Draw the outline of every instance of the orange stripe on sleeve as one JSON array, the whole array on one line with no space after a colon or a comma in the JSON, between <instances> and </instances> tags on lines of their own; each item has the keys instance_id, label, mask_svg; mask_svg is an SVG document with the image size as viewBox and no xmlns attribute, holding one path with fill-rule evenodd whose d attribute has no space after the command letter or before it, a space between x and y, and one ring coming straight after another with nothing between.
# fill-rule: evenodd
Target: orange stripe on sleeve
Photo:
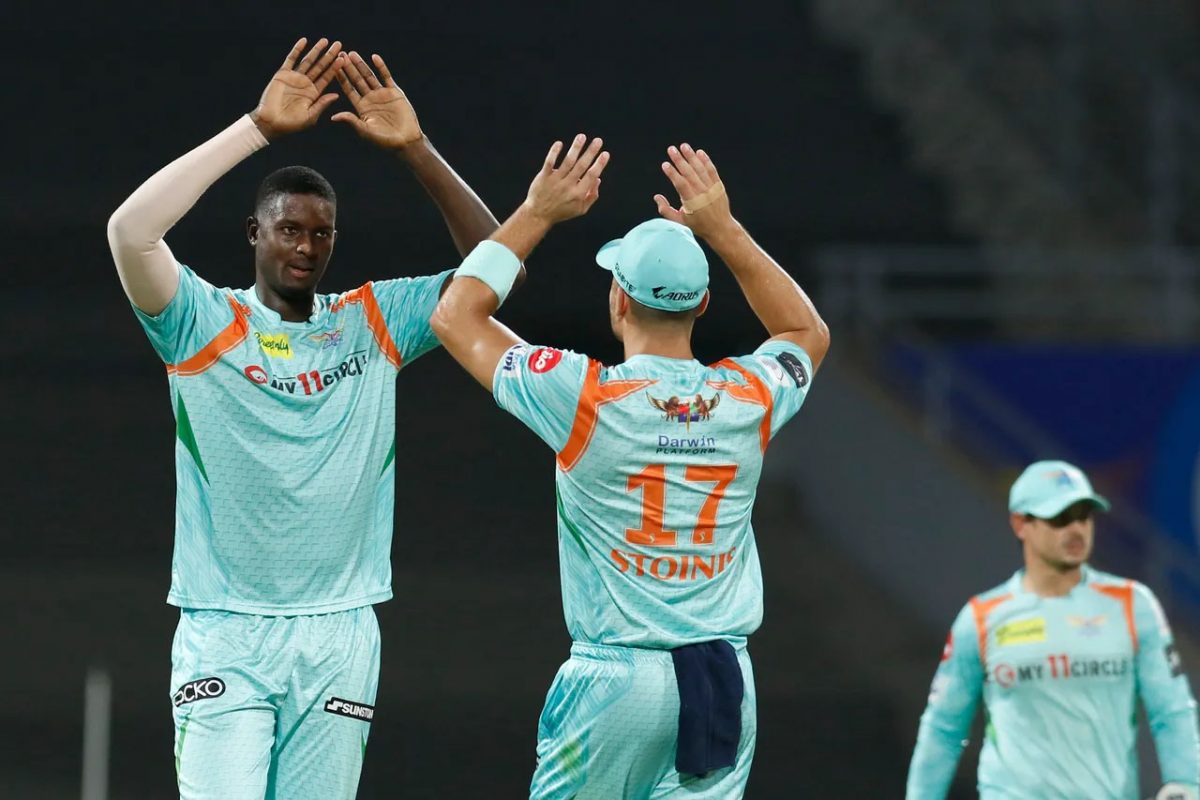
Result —
<instances>
[{"instance_id":1,"label":"orange stripe on sleeve","mask_svg":"<svg viewBox=\"0 0 1200 800\"><path fill-rule=\"evenodd\" d=\"M557 456L558 467L565 472L574 468L582 457L590 443L597 427L599 406L619 400L656 382L648 379L612 381L600 384L601 362L589 358L588 368L572 426L567 442Z\"/></svg>"},{"instance_id":2,"label":"orange stripe on sleeve","mask_svg":"<svg viewBox=\"0 0 1200 800\"><path fill-rule=\"evenodd\" d=\"M1091 588L1100 593L1117 600L1122 604L1127 627L1135 655L1139 650L1139 640L1136 628L1134 610L1134 587L1132 581L1127 581L1122 585L1118 586L1108 585L1098 585L1092 584Z\"/></svg>"},{"instance_id":3,"label":"orange stripe on sleeve","mask_svg":"<svg viewBox=\"0 0 1200 800\"><path fill-rule=\"evenodd\" d=\"M764 382L757 376L731 359L724 359L711 366L715 368L725 368L737 371L747 382L747 386L729 381L707 381L708 385L726 392L735 399L760 405L764 408L764 416L760 426L760 443L762 451L765 452L770 441L773 404L773 396Z\"/></svg>"},{"instance_id":4,"label":"orange stripe on sleeve","mask_svg":"<svg viewBox=\"0 0 1200 800\"><path fill-rule=\"evenodd\" d=\"M981 600L977 597L973 597L969 602L973 612L977 631L980 662L986 666L987 634L987 617L994 608L1012 597L1012 594L1005 594L986 600Z\"/></svg>"},{"instance_id":5,"label":"orange stripe on sleeve","mask_svg":"<svg viewBox=\"0 0 1200 800\"><path fill-rule=\"evenodd\" d=\"M166 364L168 375L173 373L179 376L191 376L200 374L210 368L226 353L238 345L247 337L249 330L247 310L232 297L228 295L227 299L234 313L234 320L195 355L175 365Z\"/></svg>"},{"instance_id":6,"label":"orange stripe on sleeve","mask_svg":"<svg viewBox=\"0 0 1200 800\"><path fill-rule=\"evenodd\" d=\"M366 321L378 346L390 363L398 370L402 365L403 359L388 329L381 309L373 292L372 283L368 282L359 288L346 293L331 305L330 312L335 313L340 311L348 304L362 303Z\"/></svg>"}]
</instances>

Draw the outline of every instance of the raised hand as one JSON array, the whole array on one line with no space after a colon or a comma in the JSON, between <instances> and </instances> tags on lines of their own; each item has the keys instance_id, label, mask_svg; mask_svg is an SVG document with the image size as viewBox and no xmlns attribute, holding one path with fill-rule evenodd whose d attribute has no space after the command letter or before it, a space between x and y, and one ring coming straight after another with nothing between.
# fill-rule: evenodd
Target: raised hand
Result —
<instances>
[{"instance_id":1,"label":"raised hand","mask_svg":"<svg viewBox=\"0 0 1200 800\"><path fill-rule=\"evenodd\" d=\"M322 36L304 58L299 58L307 43L306 37L298 40L264 90L258 105L250 115L267 140L312 126L327 107L338 98L336 93L322 94L333 78L336 60L341 50L341 43L336 41L331 44Z\"/></svg>"},{"instance_id":2,"label":"raised hand","mask_svg":"<svg viewBox=\"0 0 1200 800\"><path fill-rule=\"evenodd\" d=\"M531 183L524 205L531 213L552 224L580 216L586 213L598 198L601 175L610 158L608 151L602 152L603 140L595 137L585 148L587 137L582 133L575 137L561 162L555 166L564 144L558 140L551 146L542 168Z\"/></svg>"},{"instance_id":3,"label":"raised hand","mask_svg":"<svg viewBox=\"0 0 1200 800\"><path fill-rule=\"evenodd\" d=\"M685 143L678 147L672 146L667 149L669 160L662 163L662 169L678 193L681 201L680 209L673 208L663 194L655 194L654 198L659 214L669 220L686 225L702 238L708 238L725 230L734 222L730 209L729 200L714 164L705 151L695 149Z\"/></svg>"},{"instance_id":4,"label":"raised hand","mask_svg":"<svg viewBox=\"0 0 1200 800\"><path fill-rule=\"evenodd\" d=\"M343 54L336 64L337 77L355 112L342 111L334 115L331 120L350 124L363 137L384 148L401 149L422 139L423 135L415 112L405 93L399 88L382 58L377 53L371 57L381 76L382 81L357 52L352 51L348 56Z\"/></svg>"}]
</instances>

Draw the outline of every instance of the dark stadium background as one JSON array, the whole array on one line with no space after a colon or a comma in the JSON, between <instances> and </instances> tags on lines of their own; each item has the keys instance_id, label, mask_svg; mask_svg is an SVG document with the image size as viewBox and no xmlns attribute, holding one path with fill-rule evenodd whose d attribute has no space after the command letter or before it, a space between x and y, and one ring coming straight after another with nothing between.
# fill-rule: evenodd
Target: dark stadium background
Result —
<instances>
[{"instance_id":1,"label":"dark stadium background","mask_svg":"<svg viewBox=\"0 0 1200 800\"><path fill-rule=\"evenodd\" d=\"M386 58L434 144L502 220L519 202L550 141L582 131L604 137L613 158L593 212L556 230L529 261L529 281L504 309L503 319L529 340L584 351L611 363L622 357L606 326L607 275L591 263L595 248L655 213L651 195L668 188L658 168L666 145L685 141L708 149L720 169L739 220L819 301L823 275L816 254L836 245L974 248L989 241L987 226L971 222L901 116L871 92L864 54L816 22L838 4L766 0L746 3L203 3L24 4L6 10L5 155L0 211L3 240L3 492L0 549L0 797L68 798L79 794L84 678L89 668L106 670L113 682L111 798L167 797L174 789L168 677L176 610L165 604L173 540L173 428L165 375L124 300L104 239L106 217L146 176L248 112L295 37L326 35ZM405 369L399 378L394 600L376 609L384 632L381 686L360 792L362 798L520 797L529 784L541 700L569 645L561 614L554 528L553 455L437 351ZM944 634L867 566L872 545L854 545L855 508L818 524L814 497L794 488L788 467L766 477L755 521L766 581L766 621L752 642L759 696L759 740L748 797L900 797L921 706ZM439 216L401 164L338 126L327 123L269 146L216 184L167 238L176 256L216 285L250 285L253 265L241 231L258 180L274 167L301 162L322 171L339 191L338 247L322 289L344 291L370 279L441 271L457 259ZM811 401L767 457L820 465L842 448L808 449L829 438L871 452L863 430L833 427L838 395L818 378ZM763 336L726 271L714 264L712 309L697 327L696 355L707 361L753 349ZM902 396L853 319L833 321L831 363L880 395ZM1001 503L1006 466L990 472L976 526L996 540L1006 536ZM987 319L916 325L924 337L1004 337L1003 326ZM898 516L896 534L913 552L938 552L926 538L939 519ZM1016 566L1016 548L1004 545L1004 560L986 563L974 591L999 582ZM865 461L852 491L868 506L885 488ZM974 763L970 754L960 768L956 797L971 796ZM1161 66L1192 76L1197 62L1184 51ZM933 565L921 579L938 586L955 570ZM840 5L849 16L882 3L848 1ZM1098 13L1135 13L1133 4L1109 3ZM948 623L956 609L943 603L932 617ZM920 413L905 410L907 430L920 428ZM1173 344L1195 347L1193 327Z\"/></svg>"}]
</instances>

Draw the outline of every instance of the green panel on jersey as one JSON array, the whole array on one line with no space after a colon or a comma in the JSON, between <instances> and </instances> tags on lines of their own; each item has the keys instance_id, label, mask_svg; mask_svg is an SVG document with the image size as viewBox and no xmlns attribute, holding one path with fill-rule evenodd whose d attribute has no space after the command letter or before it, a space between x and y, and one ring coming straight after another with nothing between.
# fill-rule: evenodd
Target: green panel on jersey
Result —
<instances>
[{"instance_id":1,"label":"green panel on jersey","mask_svg":"<svg viewBox=\"0 0 1200 800\"><path fill-rule=\"evenodd\" d=\"M183 398L180 394L178 398L177 411L177 436L191 454L206 482L209 480L198 447Z\"/></svg>"},{"instance_id":2,"label":"green panel on jersey","mask_svg":"<svg viewBox=\"0 0 1200 800\"><path fill-rule=\"evenodd\" d=\"M382 467L379 474L382 474L394 460L396 447L394 437L392 443L386 456Z\"/></svg>"},{"instance_id":3,"label":"green panel on jersey","mask_svg":"<svg viewBox=\"0 0 1200 800\"><path fill-rule=\"evenodd\" d=\"M586 556L588 552L584 546L582 534L569 518L566 513L561 495L556 484L556 500L557 510L559 518L571 534L579 546L582 553Z\"/></svg>"}]
</instances>

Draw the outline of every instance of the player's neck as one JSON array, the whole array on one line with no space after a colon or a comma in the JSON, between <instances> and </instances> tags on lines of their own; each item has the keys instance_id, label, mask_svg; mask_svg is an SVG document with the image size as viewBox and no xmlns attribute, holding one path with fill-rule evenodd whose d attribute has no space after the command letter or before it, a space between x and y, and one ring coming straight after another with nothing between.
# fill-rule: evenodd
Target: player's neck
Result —
<instances>
[{"instance_id":1,"label":"player's neck","mask_svg":"<svg viewBox=\"0 0 1200 800\"><path fill-rule=\"evenodd\" d=\"M639 330L635 328L627 328L624 332L624 355L626 360L638 355L649 355L686 360L694 358L691 346L690 331L671 332Z\"/></svg>"},{"instance_id":2,"label":"player's neck","mask_svg":"<svg viewBox=\"0 0 1200 800\"><path fill-rule=\"evenodd\" d=\"M256 282L254 290L259 300L263 305L279 314L283 321L292 322L305 322L309 320L313 312L314 295L311 294L301 298L285 298L277 294L260 282Z\"/></svg>"},{"instance_id":3,"label":"player's neck","mask_svg":"<svg viewBox=\"0 0 1200 800\"><path fill-rule=\"evenodd\" d=\"M1062 570L1046 563L1035 557L1027 558L1023 584L1025 589L1041 597L1060 597L1066 595L1082 581L1082 566Z\"/></svg>"}]
</instances>

